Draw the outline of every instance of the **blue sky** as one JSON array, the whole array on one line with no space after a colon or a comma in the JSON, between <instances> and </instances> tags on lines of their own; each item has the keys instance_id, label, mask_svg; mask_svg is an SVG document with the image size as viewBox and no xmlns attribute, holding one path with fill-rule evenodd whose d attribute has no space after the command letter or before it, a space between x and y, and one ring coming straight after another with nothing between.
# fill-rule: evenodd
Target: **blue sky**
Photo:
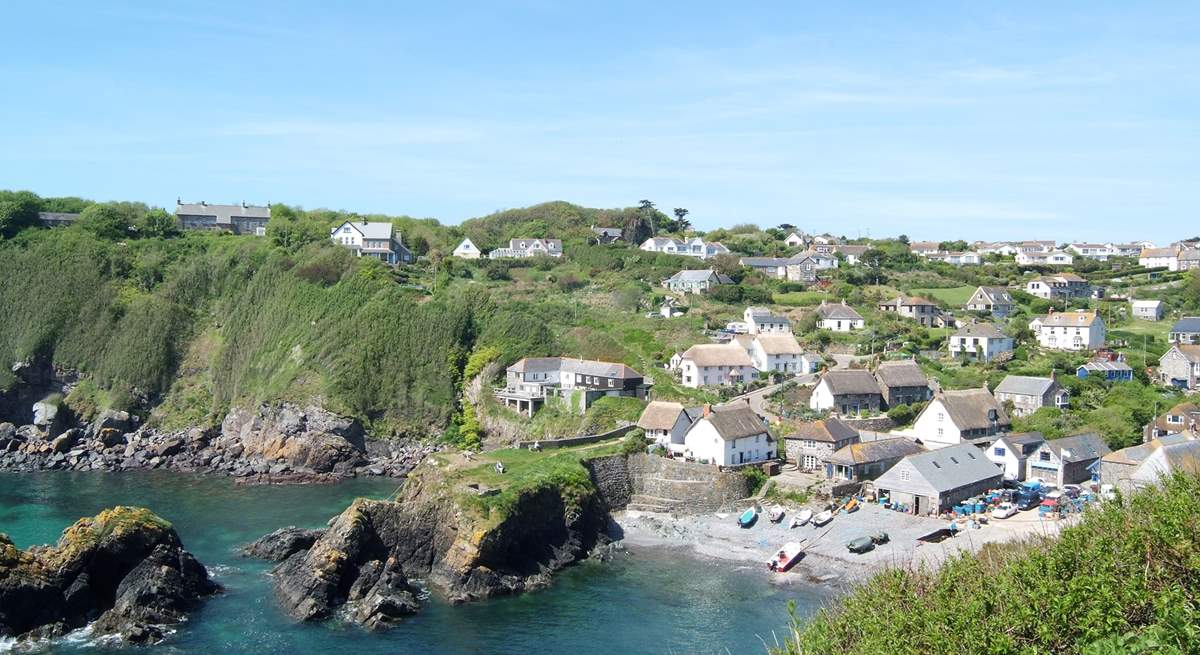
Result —
<instances>
[{"instance_id":1,"label":"blue sky","mask_svg":"<svg viewBox=\"0 0 1200 655\"><path fill-rule=\"evenodd\" d=\"M909 234L913 238L1112 240L1143 238L1164 242L1200 232L1200 38L1200 4L1072 2L1050 3L791 3L617 2L420 3L210 2L109 2L15 3L5 8L5 38L0 40L0 70L11 93L0 105L0 187L105 199L136 199L170 207L176 200L268 202L436 217L448 224L499 209L558 199L599 207L626 206L648 197L664 208L688 207L696 227L781 222L852 236Z\"/></svg>"}]
</instances>

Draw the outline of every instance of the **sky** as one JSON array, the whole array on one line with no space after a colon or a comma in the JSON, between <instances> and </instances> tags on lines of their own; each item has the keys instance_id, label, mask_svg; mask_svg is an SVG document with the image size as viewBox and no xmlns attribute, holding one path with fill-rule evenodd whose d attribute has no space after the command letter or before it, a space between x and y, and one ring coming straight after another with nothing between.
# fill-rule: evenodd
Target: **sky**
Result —
<instances>
[{"instance_id":1,"label":"sky","mask_svg":"<svg viewBox=\"0 0 1200 655\"><path fill-rule=\"evenodd\" d=\"M1114 2L549 2L90 2L66 1L7 5L0 68L8 93L0 102L0 188L174 206L175 200L288 204L435 218L450 224L498 210L560 199L592 207L621 207L649 198L664 210L685 206L698 230L749 222L856 236L908 235L914 239L1174 240L1200 233L1200 3Z\"/></svg>"}]
</instances>

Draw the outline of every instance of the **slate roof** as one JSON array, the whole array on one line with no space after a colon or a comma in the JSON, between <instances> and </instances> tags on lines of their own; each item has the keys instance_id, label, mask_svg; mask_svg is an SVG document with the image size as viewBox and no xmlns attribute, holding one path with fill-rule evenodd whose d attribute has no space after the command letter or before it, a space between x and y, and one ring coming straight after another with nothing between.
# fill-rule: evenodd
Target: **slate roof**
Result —
<instances>
[{"instance_id":1,"label":"slate roof","mask_svg":"<svg viewBox=\"0 0 1200 655\"><path fill-rule=\"evenodd\" d=\"M935 399L940 399L943 406L955 425L961 430L982 429L991 427L992 423L989 419L989 410L995 410L997 418L997 424L1002 425L1009 424L1010 420L1004 410L996 401L992 394L985 389L967 389L969 390L945 391L941 392ZM928 411L928 406L922 411Z\"/></svg>"},{"instance_id":2,"label":"slate roof","mask_svg":"<svg viewBox=\"0 0 1200 655\"><path fill-rule=\"evenodd\" d=\"M243 204L229 205L198 203L177 203L175 212L176 216L186 215L199 216L213 216L217 225L232 225L234 217L245 218L270 219L270 207Z\"/></svg>"},{"instance_id":3,"label":"slate roof","mask_svg":"<svg viewBox=\"0 0 1200 655\"><path fill-rule=\"evenodd\" d=\"M1200 248L1194 248L1192 249L1186 249L1181 251L1178 257L1179 261L1200 261Z\"/></svg>"},{"instance_id":4,"label":"slate roof","mask_svg":"<svg viewBox=\"0 0 1200 655\"><path fill-rule=\"evenodd\" d=\"M1007 375L995 390L996 394L1005 393L1010 394L1041 397L1055 382L1050 378L1027 376Z\"/></svg>"},{"instance_id":5,"label":"slate roof","mask_svg":"<svg viewBox=\"0 0 1200 655\"><path fill-rule=\"evenodd\" d=\"M858 369L848 370L829 370L821 378L835 396L853 394L857 395L866 394L882 394L877 380L869 371Z\"/></svg>"},{"instance_id":6,"label":"slate roof","mask_svg":"<svg viewBox=\"0 0 1200 655\"><path fill-rule=\"evenodd\" d=\"M1080 366L1080 368L1090 371L1132 371L1131 367L1123 361L1116 361L1099 360L1086 363Z\"/></svg>"},{"instance_id":7,"label":"slate roof","mask_svg":"<svg viewBox=\"0 0 1200 655\"><path fill-rule=\"evenodd\" d=\"M768 267L778 267L785 266L791 262L790 258L767 257L743 257L738 261L741 265L753 268Z\"/></svg>"},{"instance_id":8,"label":"slate roof","mask_svg":"<svg viewBox=\"0 0 1200 655\"><path fill-rule=\"evenodd\" d=\"M508 368L508 372L525 373L565 372L609 378L628 379L643 379L643 375L625 364L559 357L535 357L523 358Z\"/></svg>"},{"instance_id":9,"label":"slate roof","mask_svg":"<svg viewBox=\"0 0 1200 655\"><path fill-rule=\"evenodd\" d=\"M1012 305L1014 302L1012 297L1008 290L1002 287L988 286L979 286L974 295L983 294L985 302L989 302L993 304L1005 304Z\"/></svg>"},{"instance_id":10,"label":"slate roof","mask_svg":"<svg viewBox=\"0 0 1200 655\"><path fill-rule=\"evenodd\" d=\"M1002 441L1013 449L1019 448L1022 455L1027 455L1038 448L1043 443L1046 441L1041 432L1025 432L1023 433L1011 433L1004 435L995 441Z\"/></svg>"},{"instance_id":11,"label":"slate roof","mask_svg":"<svg viewBox=\"0 0 1200 655\"><path fill-rule=\"evenodd\" d=\"M734 408L712 408L707 419L713 426L724 440L728 441L761 434L769 432L761 417L746 404L739 404Z\"/></svg>"},{"instance_id":12,"label":"slate roof","mask_svg":"<svg viewBox=\"0 0 1200 655\"><path fill-rule=\"evenodd\" d=\"M599 227L592 227L591 230L598 235L609 237L620 238L623 233L621 228Z\"/></svg>"},{"instance_id":13,"label":"slate roof","mask_svg":"<svg viewBox=\"0 0 1200 655\"><path fill-rule=\"evenodd\" d=\"M733 344L696 344L683 353L682 358L693 361L698 367L723 366L753 367L753 363L745 349L739 345Z\"/></svg>"},{"instance_id":14,"label":"slate roof","mask_svg":"<svg viewBox=\"0 0 1200 655\"><path fill-rule=\"evenodd\" d=\"M927 299L913 296L914 297L907 297L899 296L894 299L883 303L883 305L902 306L935 305L936 303Z\"/></svg>"},{"instance_id":15,"label":"slate roof","mask_svg":"<svg viewBox=\"0 0 1200 655\"><path fill-rule=\"evenodd\" d=\"M1176 433L1155 438L1145 443L1110 452L1102 457L1103 461L1121 464L1136 465L1142 462L1154 451L1164 446L1191 441L1194 439L1189 435L1184 433Z\"/></svg>"},{"instance_id":16,"label":"slate roof","mask_svg":"<svg viewBox=\"0 0 1200 655\"><path fill-rule=\"evenodd\" d=\"M393 232L393 224L388 222L347 221L330 230L331 235L335 234L344 227L348 225L357 231L361 233L364 239L381 240L391 240Z\"/></svg>"},{"instance_id":17,"label":"slate roof","mask_svg":"<svg viewBox=\"0 0 1200 655\"><path fill-rule=\"evenodd\" d=\"M989 323L973 323L964 326L956 331L952 336L959 337L983 338L992 339L998 339L1009 338L1004 333L993 324Z\"/></svg>"},{"instance_id":18,"label":"slate roof","mask_svg":"<svg viewBox=\"0 0 1200 655\"><path fill-rule=\"evenodd\" d=\"M671 276L669 280L685 282L702 282L708 279L715 274L718 282L722 284L732 284L732 279L723 274L716 273L711 269L701 269L699 270L682 270Z\"/></svg>"},{"instance_id":19,"label":"slate roof","mask_svg":"<svg viewBox=\"0 0 1200 655\"><path fill-rule=\"evenodd\" d=\"M640 428L647 430L669 430L673 428L684 408L682 404L676 402L654 401L648 404L639 418L636 425Z\"/></svg>"},{"instance_id":20,"label":"slate roof","mask_svg":"<svg viewBox=\"0 0 1200 655\"><path fill-rule=\"evenodd\" d=\"M1059 456L1063 462L1077 462L1097 459L1112 452L1104 441L1097 433L1085 433L1048 441L1044 444Z\"/></svg>"},{"instance_id":21,"label":"slate roof","mask_svg":"<svg viewBox=\"0 0 1200 655\"><path fill-rule=\"evenodd\" d=\"M1099 318L1098 313L1094 311L1080 311L1076 312L1058 312L1036 318L1043 326L1056 327L1074 327L1089 326Z\"/></svg>"},{"instance_id":22,"label":"slate roof","mask_svg":"<svg viewBox=\"0 0 1200 655\"><path fill-rule=\"evenodd\" d=\"M835 417L831 417L826 419L799 423L793 431L784 437L788 439L801 440L809 440L828 443L835 443L852 439L858 440L858 431L851 427L841 420Z\"/></svg>"},{"instance_id":23,"label":"slate roof","mask_svg":"<svg viewBox=\"0 0 1200 655\"><path fill-rule=\"evenodd\" d=\"M905 458L929 485L941 493L947 492L991 478L1002 477L1004 471L986 458L979 448L970 444L960 444L922 453L910 455ZM895 469L891 469L875 482L877 487L886 487L885 478Z\"/></svg>"},{"instance_id":24,"label":"slate roof","mask_svg":"<svg viewBox=\"0 0 1200 655\"><path fill-rule=\"evenodd\" d=\"M1147 456L1145 460L1133 473L1133 477L1145 481L1154 481L1163 476L1172 474L1176 472L1185 472L1194 474L1200 472L1200 441L1194 440L1190 440L1163 445Z\"/></svg>"},{"instance_id":25,"label":"slate roof","mask_svg":"<svg viewBox=\"0 0 1200 655\"><path fill-rule=\"evenodd\" d=\"M1196 333L1200 333L1200 317L1183 317L1171 328L1170 332L1176 333L1181 332Z\"/></svg>"},{"instance_id":26,"label":"slate roof","mask_svg":"<svg viewBox=\"0 0 1200 655\"><path fill-rule=\"evenodd\" d=\"M759 334L754 337L765 353L769 355L802 354L803 351L793 334Z\"/></svg>"},{"instance_id":27,"label":"slate roof","mask_svg":"<svg viewBox=\"0 0 1200 655\"><path fill-rule=\"evenodd\" d=\"M911 360L901 360L897 361L887 361L880 363L875 372L876 377L881 385L891 388L908 387L928 387L928 380L916 362Z\"/></svg>"},{"instance_id":28,"label":"slate roof","mask_svg":"<svg viewBox=\"0 0 1200 655\"><path fill-rule=\"evenodd\" d=\"M890 438L879 440L862 442L848 445L839 449L827 457L825 461L833 464L848 465L857 465L899 458L923 452L926 450L923 446L911 440L904 438Z\"/></svg>"},{"instance_id":29,"label":"slate roof","mask_svg":"<svg viewBox=\"0 0 1200 655\"><path fill-rule=\"evenodd\" d=\"M843 303L833 303L827 304L823 302L816 310L819 316L823 319L863 320L863 317L852 307Z\"/></svg>"}]
</instances>

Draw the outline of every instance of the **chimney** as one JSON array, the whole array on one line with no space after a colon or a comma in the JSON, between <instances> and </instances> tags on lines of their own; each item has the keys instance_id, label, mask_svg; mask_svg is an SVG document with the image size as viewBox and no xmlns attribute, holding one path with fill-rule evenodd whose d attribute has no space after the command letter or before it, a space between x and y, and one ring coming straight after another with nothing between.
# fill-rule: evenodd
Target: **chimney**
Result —
<instances>
[{"instance_id":1,"label":"chimney","mask_svg":"<svg viewBox=\"0 0 1200 655\"><path fill-rule=\"evenodd\" d=\"M203 200L202 200L200 204L203 206L207 206L207 202Z\"/></svg>"},{"instance_id":2,"label":"chimney","mask_svg":"<svg viewBox=\"0 0 1200 655\"><path fill-rule=\"evenodd\" d=\"M177 197L177 205L182 205L181 197Z\"/></svg>"},{"instance_id":3,"label":"chimney","mask_svg":"<svg viewBox=\"0 0 1200 655\"><path fill-rule=\"evenodd\" d=\"M248 206L246 202L246 201L243 200L241 203L243 209L247 208Z\"/></svg>"},{"instance_id":4,"label":"chimney","mask_svg":"<svg viewBox=\"0 0 1200 655\"><path fill-rule=\"evenodd\" d=\"M1056 381L1056 378L1057 374L1056 369L1052 368L1050 375L1050 379L1053 381Z\"/></svg>"},{"instance_id":5,"label":"chimney","mask_svg":"<svg viewBox=\"0 0 1200 655\"><path fill-rule=\"evenodd\" d=\"M711 411L711 405L706 402L703 406L703 415L702 413L703 418L709 418Z\"/></svg>"}]
</instances>

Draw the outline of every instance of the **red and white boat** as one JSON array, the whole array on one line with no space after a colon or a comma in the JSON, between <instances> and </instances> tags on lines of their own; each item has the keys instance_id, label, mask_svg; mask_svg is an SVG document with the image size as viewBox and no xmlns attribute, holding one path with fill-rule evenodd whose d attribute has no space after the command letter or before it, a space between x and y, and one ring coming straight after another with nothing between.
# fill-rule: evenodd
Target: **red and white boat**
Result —
<instances>
[{"instance_id":1,"label":"red and white boat","mask_svg":"<svg viewBox=\"0 0 1200 655\"><path fill-rule=\"evenodd\" d=\"M783 573L789 570L801 557L803 553L802 544L805 539L799 542L793 541L784 544L767 563L769 569L777 573Z\"/></svg>"}]
</instances>

